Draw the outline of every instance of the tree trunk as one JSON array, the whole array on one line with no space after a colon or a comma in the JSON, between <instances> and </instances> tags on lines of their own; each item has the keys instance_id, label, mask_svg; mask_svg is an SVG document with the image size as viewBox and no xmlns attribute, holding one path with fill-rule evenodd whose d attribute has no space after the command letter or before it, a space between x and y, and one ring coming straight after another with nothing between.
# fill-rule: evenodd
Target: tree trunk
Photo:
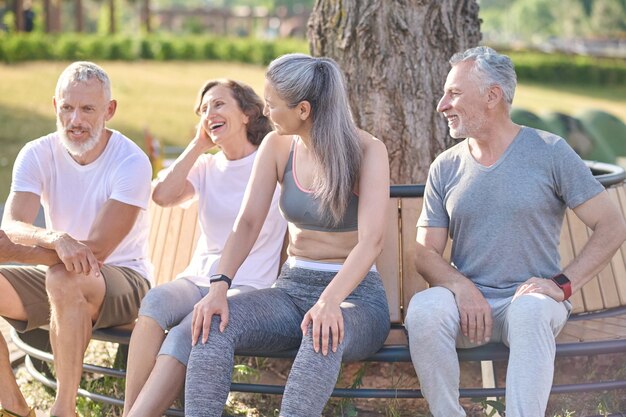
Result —
<instances>
[{"instance_id":1,"label":"tree trunk","mask_svg":"<svg viewBox=\"0 0 626 417\"><path fill-rule=\"evenodd\" d=\"M13 7L14 18L15 24L15 28L16 32L24 32L24 19L23 0L14 0Z\"/></svg>"},{"instance_id":2,"label":"tree trunk","mask_svg":"<svg viewBox=\"0 0 626 417\"><path fill-rule=\"evenodd\" d=\"M61 21L60 4L60 0L44 0L45 29L46 33L59 33L61 30Z\"/></svg>"},{"instance_id":3,"label":"tree trunk","mask_svg":"<svg viewBox=\"0 0 626 417\"><path fill-rule=\"evenodd\" d=\"M44 25L44 32L47 33L51 33L51 25L52 27L51 20L51 0L43 0Z\"/></svg>"},{"instance_id":4,"label":"tree trunk","mask_svg":"<svg viewBox=\"0 0 626 417\"><path fill-rule=\"evenodd\" d=\"M83 8L82 4L82 0L75 0L74 3L75 11L74 9L75 15L75 28L76 32L81 33L83 32L84 28Z\"/></svg>"},{"instance_id":5,"label":"tree trunk","mask_svg":"<svg viewBox=\"0 0 626 417\"><path fill-rule=\"evenodd\" d=\"M142 0L141 5L141 10L140 14L141 18L141 22L142 26L146 32L147 33L151 33L151 13L150 0Z\"/></svg>"},{"instance_id":6,"label":"tree trunk","mask_svg":"<svg viewBox=\"0 0 626 417\"><path fill-rule=\"evenodd\" d=\"M116 23L115 25L116 18L115 1L117 0L109 0L109 34L115 34L116 30Z\"/></svg>"},{"instance_id":7,"label":"tree trunk","mask_svg":"<svg viewBox=\"0 0 626 417\"><path fill-rule=\"evenodd\" d=\"M317 0L307 26L312 55L332 57L339 63L346 77L348 92L354 118L358 126L384 141L389 153L392 184L425 182L430 163L441 152L452 144L444 118L436 113L436 109L449 68L448 60L454 53L477 45L481 38L477 0Z\"/></svg>"}]
</instances>

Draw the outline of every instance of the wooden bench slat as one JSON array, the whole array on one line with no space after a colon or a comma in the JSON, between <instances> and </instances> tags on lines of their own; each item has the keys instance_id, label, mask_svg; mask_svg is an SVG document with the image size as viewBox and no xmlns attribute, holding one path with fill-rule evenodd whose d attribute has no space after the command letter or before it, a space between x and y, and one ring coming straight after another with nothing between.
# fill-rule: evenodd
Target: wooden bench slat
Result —
<instances>
[{"instance_id":1,"label":"wooden bench slat","mask_svg":"<svg viewBox=\"0 0 626 417\"><path fill-rule=\"evenodd\" d=\"M149 206L150 225L149 244L149 255L154 265L154 255L155 248L158 243L157 238L158 232L161 226L161 217L164 211L164 209L156 204L151 202ZM157 268L155 264L155 273Z\"/></svg>"},{"instance_id":2,"label":"wooden bench slat","mask_svg":"<svg viewBox=\"0 0 626 417\"><path fill-rule=\"evenodd\" d=\"M620 210L626 219L626 190L624 186L620 186L618 187L613 187L616 189L616 193L618 198ZM624 243L620 249L621 254L624 259L626 260L626 243Z\"/></svg>"},{"instance_id":3,"label":"wooden bench slat","mask_svg":"<svg viewBox=\"0 0 626 417\"><path fill-rule=\"evenodd\" d=\"M572 242L575 254L579 254L588 239L588 233L586 225L570 210L567 210L566 214L572 238ZM597 276L595 277L585 285L581 290L585 308L584 311L594 311L603 309L604 305Z\"/></svg>"},{"instance_id":4,"label":"wooden bench slat","mask_svg":"<svg viewBox=\"0 0 626 417\"><path fill-rule=\"evenodd\" d=\"M626 304L626 279L623 278L626 277L626 244L625 242L612 258L611 263L614 273L614 278L621 306ZM609 194L615 204L619 207L626 218L626 195L624 194L624 187L613 187L609 189Z\"/></svg>"},{"instance_id":5,"label":"wooden bench slat","mask_svg":"<svg viewBox=\"0 0 626 417\"><path fill-rule=\"evenodd\" d=\"M561 264L563 268L574 259L575 255L573 244L573 239L569 225L567 214L565 214L561 231L559 249ZM571 300L573 307L572 312L577 313L584 312L585 308L584 301L581 292L577 292L571 296Z\"/></svg>"},{"instance_id":6,"label":"wooden bench slat","mask_svg":"<svg viewBox=\"0 0 626 417\"><path fill-rule=\"evenodd\" d=\"M604 322L618 327L623 328L624 335L626 338L626 316L622 315L621 316L607 317L602 319L603 321Z\"/></svg>"},{"instance_id":7,"label":"wooden bench slat","mask_svg":"<svg viewBox=\"0 0 626 417\"><path fill-rule=\"evenodd\" d=\"M179 207L173 207L170 214L169 225L163 252L160 261L160 271L159 278L157 281L157 285L170 281L174 278L175 274L173 274L175 260L178 256L179 245L182 239L181 226L183 219L186 213Z\"/></svg>"},{"instance_id":8,"label":"wooden bench slat","mask_svg":"<svg viewBox=\"0 0 626 417\"><path fill-rule=\"evenodd\" d=\"M179 239L176 255L172 264L172 276L174 277L185 269L191 260L193 253L198 241L200 233L200 229L197 218L198 214L198 204L196 203L185 210L184 216L181 220L180 231L180 236L193 236L193 239Z\"/></svg>"},{"instance_id":9,"label":"wooden bench slat","mask_svg":"<svg viewBox=\"0 0 626 417\"><path fill-rule=\"evenodd\" d=\"M376 266L381 276L385 289L389 306L390 314L391 323L402 323L402 318L400 301L401 297L400 290L400 268L399 249L400 245L398 228L399 216L399 199L390 199L387 208L387 222L388 226L383 249L376 262Z\"/></svg>"},{"instance_id":10,"label":"wooden bench slat","mask_svg":"<svg viewBox=\"0 0 626 417\"><path fill-rule=\"evenodd\" d=\"M402 287L403 319L404 319L410 300L415 293L428 288L428 284L424 278L416 271L415 264L415 246L417 230L416 225L417 221L422 209L423 198L406 198L402 200L401 228L402 240L401 238L402 249L401 247Z\"/></svg>"},{"instance_id":11,"label":"wooden bench slat","mask_svg":"<svg viewBox=\"0 0 626 417\"><path fill-rule=\"evenodd\" d=\"M170 219L172 215L172 209L164 209L160 217L160 223L158 224L158 228L153 250L152 260L155 270L155 276L154 278L156 283L164 282L168 279L163 272L162 263L163 255L167 249L168 245L172 240L168 238L170 223Z\"/></svg>"},{"instance_id":12,"label":"wooden bench slat","mask_svg":"<svg viewBox=\"0 0 626 417\"><path fill-rule=\"evenodd\" d=\"M588 341L614 339L621 339L626 338L626 328L610 323L603 321L603 319L592 319L594 320L578 321L572 321L568 322L562 332L571 335L578 337L580 341Z\"/></svg>"},{"instance_id":13,"label":"wooden bench slat","mask_svg":"<svg viewBox=\"0 0 626 417\"><path fill-rule=\"evenodd\" d=\"M191 260L194 251L197 245L197 243L200 237L202 230L199 224L199 221L195 221L195 226L193 238L194 244L190 249L189 254L189 260ZM196 204L195 211L195 216L197 219L198 215L198 208ZM284 248L285 248L286 251L286 245Z\"/></svg>"}]
</instances>

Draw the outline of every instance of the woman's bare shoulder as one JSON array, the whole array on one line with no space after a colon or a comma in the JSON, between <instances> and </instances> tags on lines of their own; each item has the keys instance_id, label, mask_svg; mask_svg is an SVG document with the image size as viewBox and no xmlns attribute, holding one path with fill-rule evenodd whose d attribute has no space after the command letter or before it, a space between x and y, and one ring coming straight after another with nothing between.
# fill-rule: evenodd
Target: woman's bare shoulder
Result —
<instances>
[{"instance_id":1,"label":"woman's bare shoulder","mask_svg":"<svg viewBox=\"0 0 626 417\"><path fill-rule=\"evenodd\" d=\"M364 153L373 152L380 152L384 151L386 154L386 147L384 143L380 140L368 132L363 130L359 129L358 132L362 148Z\"/></svg>"},{"instance_id":2,"label":"woman's bare shoulder","mask_svg":"<svg viewBox=\"0 0 626 417\"><path fill-rule=\"evenodd\" d=\"M277 132L273 131L266 135L261 145L266 148L270 148L274 151L280 152L284 152L285 149L289 150L293 141L293 136L289 135L279 135Z\"/></svg>"}]
</instances>

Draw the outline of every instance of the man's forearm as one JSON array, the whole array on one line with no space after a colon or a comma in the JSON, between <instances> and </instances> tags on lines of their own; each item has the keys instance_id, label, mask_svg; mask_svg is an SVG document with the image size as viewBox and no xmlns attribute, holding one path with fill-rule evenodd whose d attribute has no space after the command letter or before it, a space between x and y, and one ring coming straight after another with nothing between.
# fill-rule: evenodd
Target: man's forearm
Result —
<instances>
[{"instance_id":1,"label":"man's forearm","mask_svg":"<svg viewBox=\"0 0 626 417\"><path fill-rule=\"evenodd\" d=\"M48 249L54 249L54 244L55 240L59 239L63 233L50 230L20 221L13 220L2 226L10 237L12 241L18 244L29 246L37 246Z\"/></svg>"},{"instance_id":2,"label":"man's forearm","mask_svg":"<svg viewBox=\"0 0 626 417\"><path fill-rule=\"evenodd\" d=\"M0 256L2 262L15 262L23 264L38 265L46 265L48 266L55 265L61 262L59 258L54 250L44 248L36 246L30 246L12 243L9 248L5 247L2 252L3 252Z\"/></svg>"},{"instance_id":3,"label":"man's forearm","mask_svg":"<svg viewBox=\"0 0 626 417\"><path fill-rule=\"evenodd\" d=\"M434 251L418 246L418 250L416 255L416 268L419 274L427 281L430 286L439 286L447 288L456 294L457 286L471 282L465 277L440 255Z\"/></svg>"},{"instance_id":4,"label":"man's forearm","mask_svg":"<svg viewBox=\"0 0 626 417\"><path fill-rule=\"evenodd\" d=\"M608 264L615 253L624 241L624 227L618 224L612 227L605 227L594 231L585 245L577 257L564 269L564 273L572 281L572 292L576 292L595 276Z\"/></svg>"}]
</instances>

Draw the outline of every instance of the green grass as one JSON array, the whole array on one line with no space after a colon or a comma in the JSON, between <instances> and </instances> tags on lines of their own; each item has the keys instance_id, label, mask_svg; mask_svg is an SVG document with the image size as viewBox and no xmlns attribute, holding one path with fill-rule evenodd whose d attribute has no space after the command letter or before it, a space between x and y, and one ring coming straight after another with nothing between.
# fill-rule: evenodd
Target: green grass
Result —
<instances>
[{"instance_id":1,"label":"green grass","mask_svg":"<svg viewBox=\"0 0 626 417\"><path fill-rule=\"evenodd\" d=\"M523 108L539 114L551 111L557 111L574 116L587 109L599 109L612 114L626 122L626 85L608 87L577 85L548 85L533 83L521 83L518 87L513 103L514 107Z\"/></svg>"},{"instance_id":2,"label":"green grass","mask_svg":"<svg viewBox=\"0 0 626 417\"><path fill-rule=\"evenodd\" d=\"M112 61L101 63L112 79L114 96L118 101L118 111L108 126L121 131L143 146L143 132L147 127L163 144L184 146L192 136L197 117L192 111L197 91L206 79L230 77L250 84L258 93L262 95L264 70L262 66L219 62L120 62ZM0 66L0 202L5 200L8 193L13 160L25 142L43 135L55 129L52 99L57 78L68 62L29 62L17 64ZM527 109L539 114L549 111L559 111L574 115L587 108L602 109L626 121L626 86L616 87L554 86L522 83L518 89L513 106Z\"/></svg>"}]
</instances>

